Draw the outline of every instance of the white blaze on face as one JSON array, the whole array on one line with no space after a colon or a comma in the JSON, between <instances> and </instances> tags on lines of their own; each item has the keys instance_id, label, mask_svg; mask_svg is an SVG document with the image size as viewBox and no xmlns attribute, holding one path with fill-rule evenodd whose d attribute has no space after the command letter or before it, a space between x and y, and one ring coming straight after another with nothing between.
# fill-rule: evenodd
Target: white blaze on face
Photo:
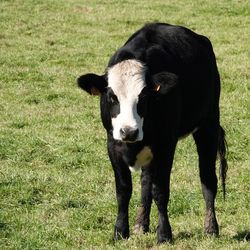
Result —
<instances>
[{"instance_id":1,"label":"white blaze on face","mask_svg":"<svg viewBox=\"0 0 250 250\"><path fill-rule=\"evenodd\" d=\"M143 125L143 118L138 115L137 110L137 106L139 95L145 86L145 67L140 61L134 60L126 60L119 63L109 68L108 73L108 86L112 89L114 93L117 97L120 105L120 113L114 118L112 118L113 134L114 139L121 140L120 130L127 127L133 129L138 129L139 133L138 134L137 141L143 140L143 133L142 129Z\"/></svg>"}]
</instances>

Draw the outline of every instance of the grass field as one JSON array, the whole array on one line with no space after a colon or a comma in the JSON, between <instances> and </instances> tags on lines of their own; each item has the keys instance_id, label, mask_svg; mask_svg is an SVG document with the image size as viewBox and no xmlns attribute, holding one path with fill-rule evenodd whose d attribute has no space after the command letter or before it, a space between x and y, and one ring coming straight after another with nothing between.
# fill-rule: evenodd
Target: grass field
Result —
<instances>
[{"instance_id":1,"label":"grass field","mask_svg":"<svg viewBox=\"0 0 250 250\"><path fill-rule=\"evenodd\" d=\"M104 1L96 0L0 0L0 249L250 249L249 239L250 223L250 193L249 187L250 173L249 142L250 124L249 68L250 6L249 1L227 0L194 1L190 0L157 0L153 1L111 0ZM197 159L194 143L191 138L180 142L176 154L171 181L170 219L174 236L174 244L156 245L157 212L154 204L151 219L151 232L145 235L137 236L131 235L130 239L117 242L112 241L113 227L116 216L116 204L113 173L106 153L106 136L99 117L99 99L88 96L76 87L75 79L81 74L89 72L102 73L111 54L137 29L147 22L153 21L166 22L186 26L201 34L208 36L213 44L222 80L221 111L221 120L226 131L229 149L228 162L227 198L224 202L220 184L216 204L221 233L219 238L208 237L203 234L204 205L198 176ZM135 173L133 177L134 189L130 205L130 225L132 229L140 197L139 174Z\"/></svg>"}]
</instances>

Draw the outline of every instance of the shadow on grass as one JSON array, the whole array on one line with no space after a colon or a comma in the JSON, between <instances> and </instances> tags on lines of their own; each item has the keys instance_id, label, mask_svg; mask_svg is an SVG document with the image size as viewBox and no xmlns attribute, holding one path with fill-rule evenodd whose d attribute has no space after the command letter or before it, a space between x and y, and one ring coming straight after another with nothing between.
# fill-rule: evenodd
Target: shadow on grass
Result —
<instances>
[{"instance_id":1,"label":"shadow on grass","mask_svg":"<svg viewBox=\"0 0 250 250\"><path fill-rule=\"evenodd\" d=\"M9 233L10 235L11 229L10 224L0 221L0 236L7 237L8 237Z\"/></svg>"},{"instance_id":2,"label":"shadow on grass","mask_svg":"<svg viewBox=\"0 0 250 250\"><path fill-rule=\"evenodd\" d=\"M8 229L8 224L4 222L0 222L0 230L4 230Z\"/></svg>"},{"instance_id":3,"label":"shadow on grass","mask_svg":"<svg viewBox=\"0 0 250 250\"><path fill-rule=\"evenodd\" d=\"M234 237L233 235L233 239L240 241L250 241L250 232L249 230L246 230L238 232Z\"/></svg>"}]
</instances>

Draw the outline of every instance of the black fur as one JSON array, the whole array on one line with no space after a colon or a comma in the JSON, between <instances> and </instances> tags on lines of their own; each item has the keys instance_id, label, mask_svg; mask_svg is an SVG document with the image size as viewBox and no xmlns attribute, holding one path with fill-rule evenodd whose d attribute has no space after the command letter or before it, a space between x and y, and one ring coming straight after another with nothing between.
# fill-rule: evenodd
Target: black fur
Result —
<instances>
[{"instance_id":1,"label":"black fur","mask_svg":"<svg viewBox=\"0 0 250 250\"><path fill-rule=\"evenodd\" d=\"M171 241L172 234L167 211L167 206L169 198L169 180L174 154L178 139L196 130L193 134L199 156L199 165L202 190L206 205L205 231L210 234L218 234L219 230L215 214L214 202L217 191L217 180L215 168L216 156L218 151L221 162L221 172L224 195L227 165L225 157L226 152L224 131L220 125L219 114L220 79L212 46L209 40L205 37L197 34L183 27L159 23L154 23L145 26L130 37L126 43L112 56L108 64L108 68L124 60L135 58L147 66L146 79L146 87L139 96L138 113L145 118L143 128L144 136L142 141L131 144L113 140L111 118L120 111L110 99L110 90L106 88L108 75L102 76L101 80L96 75L91 79L84 76L78 79L79 86L88 91L93 86L99 89L101 96L100 104L102 121L107 133L108 153L115 173L118 214L115 226L115 239L129 237L128 206L132 191L131 174L128 167L134 163L137 153L145 146L149 146L154 154L150 165L142 170L141 183L142 187L141 204L136 221L135 231L141 229L146 233L149 229L149 218L152 199L154 199L158 208L159 222L158 231L158 242ZM153 90L156 84L160 85L159 91Z\"/></svg>"}]
</instances>

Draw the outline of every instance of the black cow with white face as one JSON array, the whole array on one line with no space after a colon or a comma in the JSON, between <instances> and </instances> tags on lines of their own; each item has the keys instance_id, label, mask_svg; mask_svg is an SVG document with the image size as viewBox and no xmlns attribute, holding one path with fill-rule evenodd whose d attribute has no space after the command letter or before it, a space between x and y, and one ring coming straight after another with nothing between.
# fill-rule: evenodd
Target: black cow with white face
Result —
<instances>
[{"instance_id":1,"label":"black cow with white face","mask_svg":"<svg viewBox=\"0 0 250 250\"><path fill-rule=\"evenodd\" d=\"M101 118L107 133L108 152L115 176L118 211L114 235L115 239L129 237L128 209L132 188L131 171L141 169L141 203L135 225L134 232L147 232L149 229L150 211L153 198L158 208L159 223L157 231L159 243L172 240L172 234L169 222L167 209L169 197L169 188L170 174L176 146L178 140L192 133L196 144L199 157L199 165L203 196L206 202L205 233L218 235L219 231L216 218L214 203L217 191L217 180L215 168L217 152L221 161L221 173L224 196L227 165L225 157L226 152L224 131L220 125L219 113L220 80L212 45L208 39L183 27L159 23L154 23L145 26L130 37L126 43L111 57L104 75L88 74L78 77L78 85L90 94L100 96Z\"/></svg>"}]
</instances>

